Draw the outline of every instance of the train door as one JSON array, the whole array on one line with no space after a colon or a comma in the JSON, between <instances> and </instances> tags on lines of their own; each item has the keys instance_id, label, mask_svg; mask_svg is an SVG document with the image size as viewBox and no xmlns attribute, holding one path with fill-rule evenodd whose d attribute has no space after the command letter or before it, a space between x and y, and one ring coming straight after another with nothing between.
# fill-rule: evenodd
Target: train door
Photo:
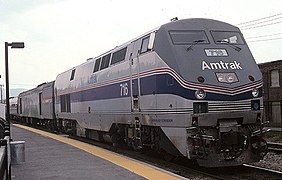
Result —
<instances>
[{"instance_id":1,"label":"train door","mask_svg":"<svg viewBox=\"0 0 282 180\"><path fill-rule=\"evenodd\" d=\"M130 85L131 105L131 112L130 125L128 128L127 132L127 136L129 140L129 144L130 144L135 148L136 148L140 147L141 141L141 126L140 119L141 121L140 106L140 76L139 56L141 44L141 39L140 39L131 43L129 47L131 51L129 59L130 75Z\"/></svg>"},{"instance_id":2,"label":"train door","mask_svg":"<svg viewBox=\"0 0 282 180\"><path fill-rule=\"evenodd\" d=\"M140 87L140 74L139 59L139 55L141 44L141 40L134 41L136 42L131 43L131 47L132 51L130 55L129 64L130 62L130 85L131 103L131 112L137 112L139 111L139 107Z\"/></svg>"},{"instance_id":3,"label":"train door","mask_svg":"<svg viewBox=\"0 0 282 180\"><path fill-rule=\"evenodd\" d=\"M40 92L39 95L39 116L42 115L42 92Z\"/></svg>"},{"instance_id":4,"label":"train door","mask_svg":"<svg viewBox=\"0 0 282 180\"><path fill-rule=\"evenodd\" d=\"M22 98L19 98L19 108L18 106L19 110L19 114L22 115L23 111L22 110Z\"/></svg>"},{"instance_id":5,"label":"train door","mask_svg":"<svg viewBox=\"0 0 282 180\"><path fill-rule=\"evenodd\" d=\"M130 81L131 103L131 111L134 112L140 112L140 99L141 89L140 84L141 86L140 79L140 55L149 51L153 49L153 45L155 37L156 32L153 32L131 43L129 47L131 51L129 59L130 65Z\"/></svg>"},{"instance_id":6,"label":"train door","mask_svg":"<svg viewBox=\"0 0 282 180\"><path fill-rule=\"evenodd\" d=\"M140 55L142 55L153 49L153 45L155 37L156 32L153 32L139 39L132 43L133 46L130 61L130 70L131 78L130 82L132 103L132 111L134 112L139 111L140 113L140 99L141 89L140 84L141 86L140 79Z\"/></svg>"}]
</instances>

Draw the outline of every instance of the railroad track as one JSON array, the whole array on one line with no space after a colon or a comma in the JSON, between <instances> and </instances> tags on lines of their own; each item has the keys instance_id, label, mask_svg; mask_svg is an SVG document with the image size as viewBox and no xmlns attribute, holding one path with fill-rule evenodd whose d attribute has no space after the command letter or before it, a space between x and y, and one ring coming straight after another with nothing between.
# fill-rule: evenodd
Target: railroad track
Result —
<instances>
[{"instance_id":1,"label":"railroad track","mask_svg":"<svg viewBox=\"0 0 282 180\"><path fill-rule=\"evenodd\" d=\"M282 154L282 143L267 142L268 148L270 152L279 153L277 154Z\"/></svg>"},{"instance_id":2,"label":"railroad track","mask_svg":"<svg viewBox=\"0 0 282 180\"><path fill-rule=\"evenodd\" d=\"M259 179L276 179L274 180L282 179L282 172L269 169L256 166L247 164L243 164L244 168L248 171L250 171L250 173L258 173L254 176L257 177Z\"/></svg>"},{"instance_id":3,"label":"railroad track","mask_svg":"<svg viewBox=\"0 0 282 180\"><path fill-rule=\"evenodd\" d=\"M242 180L257 179L269 179L267 180L276 179L282 179L282 172L280 172L263 168L252 165L245 164L240 166L231 167L227 167L211 168L200 167L193 162L185 158L178 158L169 162L164 160L162 155L151 152L153 151L138 152L127 149L116 149L110 145L105 144L100 142L97 142L83 138L79 138L75 137L75 139L84 141L84 142L92 144L96 146L100 146L101 147L122 155L156 166L189 179L201 179L210 180L216 179L223 180L227 179L232 180L232 179L239 180L244 179Z\"/></svg>"},{"instance_id":4,"label":"railroad track","mask_svg":"<svg viewBox=\"0 0 282 180\"><path fill-rule=\"evenodd\" d=\"M209 174L213 174L219 177L220 178L214 178L216 179L243 180L256 179L260 180L263 179L272 180L276 180L281 179L282 175L282 172L272 170L259 167L251 165L246 164L242 164L244 165L231 167L211 168L203 168L202 172L203 171Z\"/></svg>"}]
</instances>

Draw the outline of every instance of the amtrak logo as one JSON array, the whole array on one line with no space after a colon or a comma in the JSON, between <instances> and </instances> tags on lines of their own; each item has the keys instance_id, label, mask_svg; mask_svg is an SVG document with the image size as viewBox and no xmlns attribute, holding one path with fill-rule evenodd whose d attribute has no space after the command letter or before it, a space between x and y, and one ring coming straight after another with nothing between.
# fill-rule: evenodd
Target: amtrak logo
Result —
<instances>
[{"instance_id":1,"label":"amtrak logo","mask_svg":"<svg viewBox=\"0 0 282 180\"><path fill-rule=\"evenodd\" d=\"M215 70L222 69L226 70L230 69L234 70L238 70L242 69L241 65L240 63L236 61L230 62L222 62L224 61L215 62L207 63L206 61L202 61L202 69L203 71L207 69L210 70Z\"/></svg>"}]
</instances>

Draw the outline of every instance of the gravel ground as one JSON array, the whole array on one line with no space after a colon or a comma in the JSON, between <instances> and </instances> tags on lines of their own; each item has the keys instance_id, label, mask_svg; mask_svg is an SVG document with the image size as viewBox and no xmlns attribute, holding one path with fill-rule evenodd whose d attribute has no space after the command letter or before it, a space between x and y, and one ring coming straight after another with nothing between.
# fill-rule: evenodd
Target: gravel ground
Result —
<instances>
[{"instance_id":1,"label":"gravel ground","mask_svg":"<svg viewBox=\"0 0 282 180\"><path fill-rule=\"evenodd\" d=\"M253 164L261 167L270 169L282 172L282 154L277 154L270 152L259 162ZM271 135L267 135L269 136L264 138L269 142L282 143L281 132L272 132L267 134L273 134Z\"/></svg>"},{"instance_id":2,"label":"gravel ground","mask_svg":"<svg viewBox=\"0 0 282 180\"><path fill-rule=\"evenodd\" d=\"M282 154L277 154L270 152L259 162L255 163L252 164L254 165L269 169L270 169L282 172Z\"/></svg>"}]
</instances>

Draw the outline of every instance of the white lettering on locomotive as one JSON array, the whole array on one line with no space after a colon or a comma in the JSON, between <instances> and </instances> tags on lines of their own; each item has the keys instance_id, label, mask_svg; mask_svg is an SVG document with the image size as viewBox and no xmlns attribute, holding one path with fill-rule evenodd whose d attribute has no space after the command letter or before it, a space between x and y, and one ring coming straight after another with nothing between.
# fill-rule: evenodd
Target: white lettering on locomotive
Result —
<instances>
[{"instance_id":1,"label":"white lettering on locomotive","mask_svg":"<svg viewBox=\"0 0 282 180\"><path fill-rule=\"evenodd\" d=\"M206 61L202 61L202 70L206 70L207 69L212 70L217 69L215 70L222 69L227 69L238 70L242 69L241 64L239 62L235 61L228 63L230 62L222 62L224 61L215 62L207 63Z\"/></svg>"},{"instance_id":2,"label":"white lettering on locomotive","mask_svg":"<svg viewBox=\"0 0 282 180\"><path fill-rule=\"evenodd\" d=\"M129 91L128 88L128 84L126 83L121 83L120 86L120 96L127 96Z\"/></svg>"}]
</instances>

